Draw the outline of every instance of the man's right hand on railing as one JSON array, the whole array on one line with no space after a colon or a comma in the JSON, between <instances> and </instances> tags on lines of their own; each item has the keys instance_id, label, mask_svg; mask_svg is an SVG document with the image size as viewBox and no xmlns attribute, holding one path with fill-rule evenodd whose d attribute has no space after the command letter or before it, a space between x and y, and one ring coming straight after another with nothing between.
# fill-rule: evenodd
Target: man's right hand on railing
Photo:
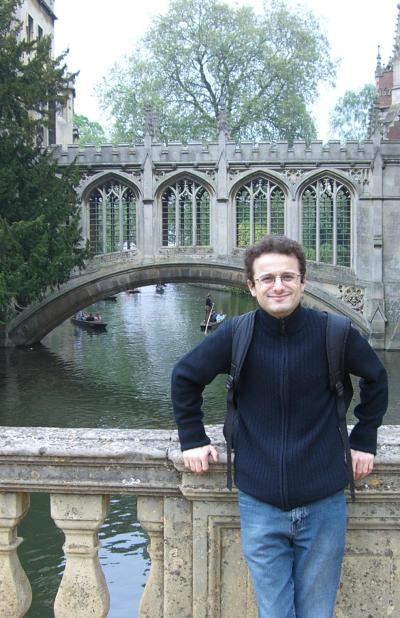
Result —
<instances>
[{"instance_id":1,"label":"man's right hand on railing","mask_svg":"<svg viewBox=\"0 0 400 618\"><path fill-rule=\"evenodd\" d=\"M183 459L185 467L195 473L203 473L208 471L209 467L209 463L218 463L219 457L215 448L210 444L208 444L203 446L183 451Z\"/></svg>"}]
</instances>

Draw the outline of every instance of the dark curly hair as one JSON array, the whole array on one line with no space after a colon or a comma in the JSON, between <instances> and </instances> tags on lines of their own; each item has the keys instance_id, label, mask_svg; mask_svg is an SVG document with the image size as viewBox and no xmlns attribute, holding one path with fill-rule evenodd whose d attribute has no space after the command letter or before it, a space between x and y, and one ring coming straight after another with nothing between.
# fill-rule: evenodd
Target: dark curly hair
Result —
<instances>
[{"instance_id":1,"label":"dark curly hair","mask_svg":"<svg viewBox=\"0 0 400 618\"><path fill-rule=\"evenodd\" d=\"M264 254L271 253L278 253L286 255L292 255L297 258L299 265L299 269L301 276L301 280L303 283L306 272L306 257L302 246L297 242L283 235L267 235L253 245L246 249L244 262L246 277L248 280L254 282L253 277L254 276L253 267L254 260Z\"/></svg>"}]
</instances>

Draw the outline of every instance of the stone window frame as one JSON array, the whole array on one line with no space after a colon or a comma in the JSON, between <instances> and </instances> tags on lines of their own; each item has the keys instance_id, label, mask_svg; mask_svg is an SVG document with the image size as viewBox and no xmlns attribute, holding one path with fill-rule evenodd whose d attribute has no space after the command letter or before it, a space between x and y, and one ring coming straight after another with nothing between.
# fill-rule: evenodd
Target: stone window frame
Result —
<instances>
[{"instance_id":1,"label":"stone window frame","mask_svg":"<svg viewBox=\"0 0 400 618\"><path fill-rule=\"evenodd\" d=\"M160 214L160 230L161 234L160 243L162 248L181 247L185 248L194 247L207 247L211 246L211 219L212 195L209 188L200 178L187 174L177 176L170 178L168 183L165 184L159 194ZM174 237L173 242L166 241L165 230L164 197L170 189L175 197L175 203L173 215L174 221ZM199 235L199 221L201 213L197 199L198 193L202 190L208 197L207 220L205 224L206 232L206 242L201 242ZM180 208L179 197L186 195L191 196L191 209L189 208L190 223L188 228L182 225L182 208ZM190 228L191 243L182 242L185 230ZM182 191L178 186L181 182L184 185ZM193 189L187 188L190 183Z\"/></svg>"},{"instance_id":2,"label":"stone window frame","mask_svg":"<svg viewBox=\"0 0 400 618\"><path fill-rule=\"evenodd\" d=\"M287 213L288 197L286 188L281 184L277 178L261 172L242 178L241 182L237 184L232 198L234 214L233 222L234 238L234 244L236 248L241 249L255 242L261 237L270 233L274 233L285 234L287 227ZM268 186L267 203L267 214L266 229L260 234L255 233L255 224L254 197L259 190L259 187L255 193L253 190L253 183L262 181L267 182ZM241 245L238 242L238 195L242 189L246 189L249 184L251 188L249 194L250 199L249 220L249 236L248 243ZM276 231L271 231L271 195L277 190L281 191L283 197L281 218L283 219L283 228Z\"/></svg>"},{"instance_id":3,"label":"stone window frame","mask_svg":"<svg viewBox=\"0 0 400 618\"><path fill-rule=\"evenodd\" d=\"M354 215L354 194L350 183L326 170L319 175L307 179L303 186L299 195L299 205L300 241L306 252L307 259L317 263L342 266L346 268L352 268L353 264L353 254L354 246L353 235L354 223L353 219ZM317 188L325 181L333 182L332 227L332 256L331 260L321 260L321 230L320 226L321 220L321 191ZM348 193L349 207L347 222L349 227L348 240L348 263L341 263L338 259L338 228L337 224L338 216L338 209L337 194L343 189ZM311 188L315 190L316 196L315 235L315 257L311 257L307 252L308 247L304 239L304 197L306 191Z\"/></svg>"},{"instance_id":4,"label":"stone window frame","mask_svg":"<svg viewBox=\"0 0 400 618\"><path fill-rule=\"evenodd\" d=\"M137 248L138 218L139 195L136 187L132 185L124 179L114 175L99 177L87 190L85 201L87 216L87 234L92 254L95 255L106 255L106 254L129 251ZM93 250L91 230L92 226L91 219L91 197L96 191L101 192L106 185L112 185L112 191L118 200L118 220L116 227L118 234L117 247L113 246L107 252L107 223L109 218L107 214L107 201L103 202L103 206L100 225L102 229L102 251L98 251L97 247ZM124 195L127 191L131 192L134 204L130 212L134 212L134 222L131 228L133 231L133 237L129 238L124 233L126 228L125 224L124 209L125 202L123 200ZM115 191L115 187L123 191Z\"/></svg>"}]
</instances>

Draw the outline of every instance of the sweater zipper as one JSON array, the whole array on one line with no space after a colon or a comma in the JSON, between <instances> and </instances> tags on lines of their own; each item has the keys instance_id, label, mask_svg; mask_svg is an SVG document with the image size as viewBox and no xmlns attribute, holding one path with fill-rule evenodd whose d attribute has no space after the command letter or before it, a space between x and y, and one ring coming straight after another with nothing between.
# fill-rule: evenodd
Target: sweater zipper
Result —
<instances>
[{"instance_id":1,"label":"sweater zipper","mask_svg":"<svg viewBox=\"0 0 400 618\"><path fill-rule=\"evenodd\" d=\"M281 378L280 385L281 391L280 395L282 404L282 428L281 451L280 468L281 486L280 491L283 511L289 509L288 500L287 479L285 462L286 457L288 422L287 391L287 342L286 325L284 319L281 320L281 347L282 353Z\"/></svg>"}]
</instances>

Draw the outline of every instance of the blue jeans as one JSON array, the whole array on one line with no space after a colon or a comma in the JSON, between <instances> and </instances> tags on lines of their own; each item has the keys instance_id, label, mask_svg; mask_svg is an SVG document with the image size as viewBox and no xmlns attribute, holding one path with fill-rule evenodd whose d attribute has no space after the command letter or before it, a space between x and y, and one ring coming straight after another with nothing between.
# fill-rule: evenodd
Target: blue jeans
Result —
<instances>
[{"instance_id":1,"label":"blue jeans","mask_svg":"<svg viewBox=\"0 0 400 618\"><path fill-rule=\"evenodd\" d=\"M239 500L241 523L241 538L242 550L250 572L257 600L259 618L332 618L345 546L346 520L347 509L344 492L340 491L332 496L290 511L284 511L239 491Z\"/></svg>"}]
</instances>

